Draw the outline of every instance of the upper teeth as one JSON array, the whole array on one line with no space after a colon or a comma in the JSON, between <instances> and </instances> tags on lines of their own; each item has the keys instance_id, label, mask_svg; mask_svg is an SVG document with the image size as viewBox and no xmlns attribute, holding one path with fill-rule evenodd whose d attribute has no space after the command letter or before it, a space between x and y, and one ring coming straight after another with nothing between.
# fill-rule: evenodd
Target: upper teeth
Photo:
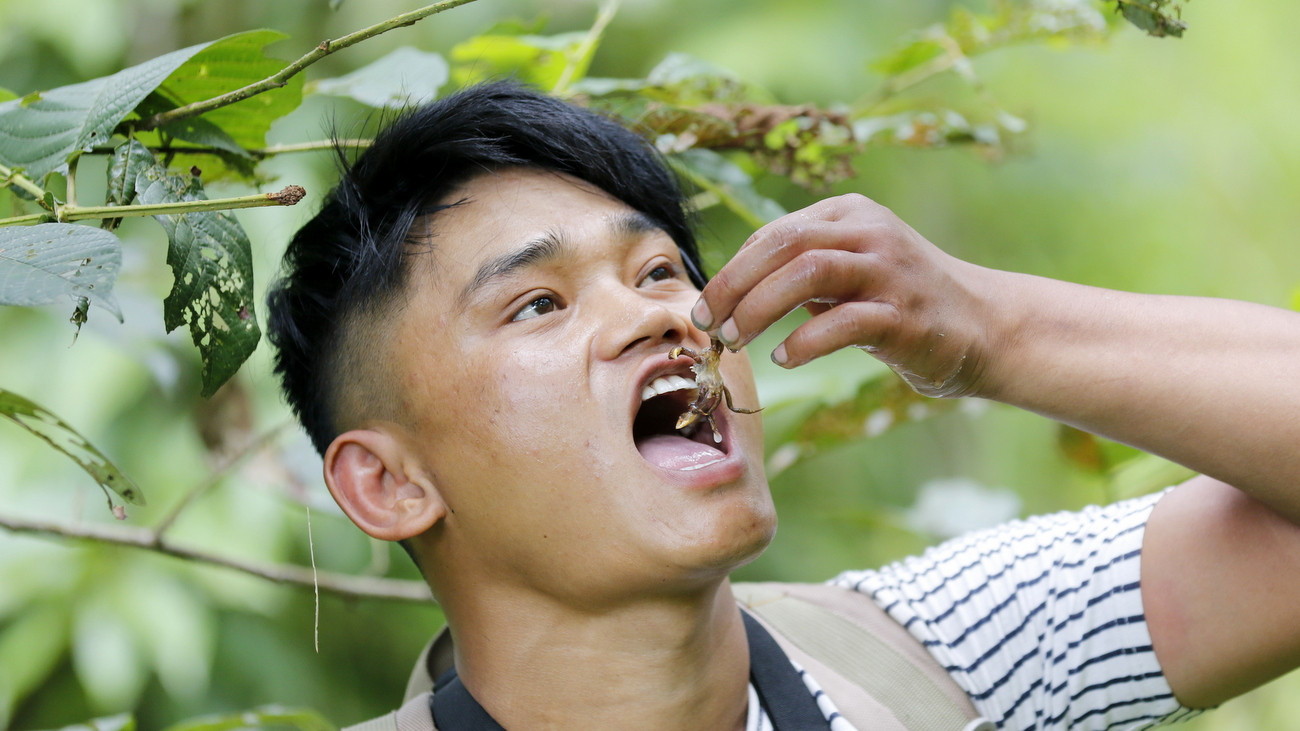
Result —
<instances>
[{"instance_id":1,"label":"upper teeth","mask_svg":"<svg viewBox=\"0 0 1300 731\"><path fill-rule=\"evenodd\" d=\"M675 375L668 375L656 378L644 387L642 393L642 401L647 400L659 395L679 390L698 388L694 380Z\"/></svg>"}]
</instances>

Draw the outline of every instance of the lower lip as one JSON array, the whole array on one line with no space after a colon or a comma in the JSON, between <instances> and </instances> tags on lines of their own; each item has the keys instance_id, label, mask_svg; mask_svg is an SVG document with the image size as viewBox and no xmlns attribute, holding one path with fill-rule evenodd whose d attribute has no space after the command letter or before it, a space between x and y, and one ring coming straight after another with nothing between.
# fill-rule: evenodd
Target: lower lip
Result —
<instances>
[{"instance_id":1,"label":"lower lip","mask_svg":"<svg viewBox=\"0 0 1300 731\"><path fill-rule=\"evenodd\" d=\"M728 450L721 458L711 462L686 467L682 469L671 469L659 466L647 460L637 451L638 458L657 474L666 480L684 488L704 490L721 486L738 480L745 472L746 464L741 451L727 433L725 443Z\"/></svg>"}]
</instances>

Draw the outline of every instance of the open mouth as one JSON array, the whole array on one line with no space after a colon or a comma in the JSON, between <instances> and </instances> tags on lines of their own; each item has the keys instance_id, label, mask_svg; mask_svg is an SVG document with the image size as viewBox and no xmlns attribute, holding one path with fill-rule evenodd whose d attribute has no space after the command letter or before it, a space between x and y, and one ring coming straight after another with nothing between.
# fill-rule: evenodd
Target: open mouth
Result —
<instances>
[{"instance_id":1,"label":"open mouth","mask_svg":"<svg viewBox=\"0 0 1300 731\"><path fill-rule=\"evenodd\" d=\"M653 379L643 387L640 406L633 423L633 438L639 452L648 462L664 469L679 471L689 471L699 469L723 460L727 455L727 442L713 432L705 419L681 430L676 429L678 418L688 411L697 394L696 385L692 379L678 375L666 374Z\"/></svg>"}]
</instances>

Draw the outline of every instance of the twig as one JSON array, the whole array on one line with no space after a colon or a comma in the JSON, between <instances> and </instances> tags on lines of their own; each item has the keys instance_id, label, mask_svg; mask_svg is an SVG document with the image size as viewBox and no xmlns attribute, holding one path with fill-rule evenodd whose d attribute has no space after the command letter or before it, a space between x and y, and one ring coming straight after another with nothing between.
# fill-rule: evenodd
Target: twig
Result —
<instances>
[{"instance_id":1,"label":"twig","mask_svg":"<svg viewBox=\"0 0 1300 731\"><path fill-rule=\"evenodd\" d=\"M34 197L38 202L43 201L46 191L30 179L17 172L16 172L0 163L0 187L7 187L11 185L20 188Z\"/></svg>"},{"instance_id":2,"label":"twig","mask_svg":"<svg viewBox=\"0 0 1300 731\"><path fill-rule=\"evenodd\" d=\"M325 40L312 50L270 77L214 98L186 105L154 115L134 125L137 130L150 130L174 121L200 115L209 111L241 101L254 95L284 86L289 79L322 58L335 52L393 29L410 25L426 17L469 3L474 0L446 0L402 14L381 23L359 30L335 40Z\"/></svg>"},{"instance_id":3,"label":"twig","mask_svg":"<svg viewBox=\"0 0 1300 731\"><path fill-rule=\"evenodd\" d=\"M290 425L291 421L286 420L251 439L233 454L229 456L211 472L208 476L188 490L183 497L162 520L153 527L155 538L160 538L195 500L217 484L227 475L229 471L265 447Z\"/></svg>"},{"instance_id":4,"label":"twig","mask_svg":"<svg viewBox=\"0 0 1300 731\"><path fill-rule=\"evenodd\" d=\"M40 213L36 214L30 214L0 219L0 227L15 225L25 225L45 222L54 220L53 214L49 213Z\"/></svg>"},{"instance_id":5,"label":"twig","mask_svg":"<svg viewBox=\"0 0 1300 731\"><path fill-rule=\"evenodd\" d=\"M239 571L274 582L305 587L318 586L320 590L339 596L372 598L419 603L431 602L432 598L427 585L421 581L358 576L321 571L314 579L310 568L289 564L266 564L241 560L178 545L164 538L155 537L151 529L98 524L88 524L73 526L0 515L0 526L13 532L39 534L154 551L175 557Z\"/></svg>"},{"instance_id":6,"label":"twig","mask_svg":"<svg viewBox=\"0 0 1300 731\"><path fill-rule=\"evenodd\" d=\"M572 57L568 61L560 76L550 92L555 95L561 95L572 81L578 65L583 57L591 53L593 48L600 38L604 30L616 13L619 5L619 0L611 0L601 5L597 18Z\"/></svg>"},{"instance_id":7,"label":"twig","mask_svg":"<svg viewBox=\"0 0 1300 731\"><path fill-rule=\"evenodd\" d=\"M255 158L261 159L279 154L332 150L340 147L350 149L362 149L370 147L373 143L373 139L361 138L348 138L336 140L322 140L274 145L262 148L245 148L244 151ZM168 144L148 147L152 152L160 154L231 154L228 149L209 146ZM116 153L117 146L103 145L92 148L90 154L104 155Z\"/></svg>"},{"instance_id":8,"label":"twig","mask_svg":"<svg viewBox=\"0 0 1300 731\"><path fill-rule=\"evenodd\" d=\"M146 205L106 206L61 206L55 214L38 214L0 220L0 226L39 222L43 220L56 220L62 222L91 219L102 219L190 213L196 212L272 206L291 206L301 201L307 192L301 186L290 185L277 192L228 198L190 201L179 201Z\"/></svg>"},{"instance_id":9,"label":"twig","mask_svg":"<svg viewBox=\"0 0 1300 731\"><path fill-rule=\"evenodd\" d=\"M313 623L314 633L314 649L319 655L319 614L320 610L319 597L319 578L314 555L314 541L312 536L310 507L306 505L306 522L309 551L313 582L314 604L314 619Z\"/></svg>"}]
</instances>

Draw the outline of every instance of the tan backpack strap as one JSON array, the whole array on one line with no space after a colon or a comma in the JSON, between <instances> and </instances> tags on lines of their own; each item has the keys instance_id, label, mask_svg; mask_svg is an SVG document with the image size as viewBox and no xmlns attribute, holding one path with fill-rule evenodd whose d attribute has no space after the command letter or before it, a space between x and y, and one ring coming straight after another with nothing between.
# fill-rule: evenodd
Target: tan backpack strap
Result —
<instances>
[{"instance_id":1,"label":"tan backpack strap","mask_svg":"<svg viewBox=\"0 0 1300 731\"><path fill-rule=\"evenodd\" d=\"M846 719L857 727L903 731L975 731L994 726L980 718L969 699L945 671L906 630L876 606L870 598L837 586L806 584L734 584L733 592L745 607L770 628L791 657L812 674Z\"/></svg>"},{"instance_id":2,"label":"tan backpack strap","mask_svg":"<svg viewBox=\"0 0 1300 731\"><path fill-rule=\"evenodd\" d=\"M436 731L429 703L432 692L426 692L409 698L398 710L345 728L341 731Z\"/></svg>"}]
</instances>

